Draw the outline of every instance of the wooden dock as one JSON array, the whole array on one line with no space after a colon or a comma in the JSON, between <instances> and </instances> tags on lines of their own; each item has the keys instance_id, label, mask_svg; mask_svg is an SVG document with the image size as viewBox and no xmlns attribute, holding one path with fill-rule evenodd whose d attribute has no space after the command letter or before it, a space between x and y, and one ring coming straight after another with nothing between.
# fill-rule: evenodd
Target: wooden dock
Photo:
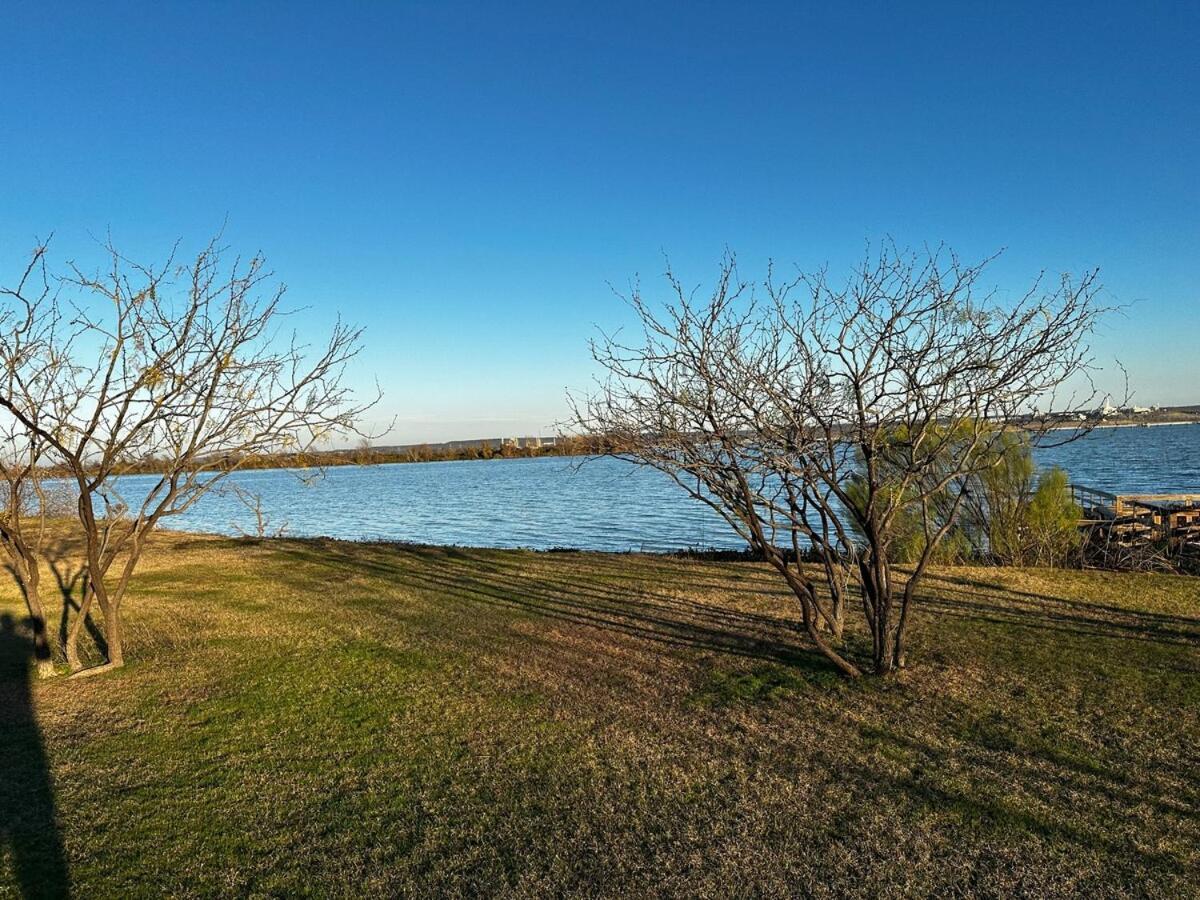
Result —
<instances>
[{"instance_id":1,"label":"wooden dock","mask_svg":"<svg viewBox=\"0 0 1200 900\"><path fill-rule=\"evenodd\" d=\"M1129 564L1141 559L1168 563L1200 561L1200 493L1142 494L1115 494L1086 486L1071 484L1072 496L1083 512L1079 526L1086 531L1089 548L1111 563L1120 561Z\"/></svg>"}]
</instances>

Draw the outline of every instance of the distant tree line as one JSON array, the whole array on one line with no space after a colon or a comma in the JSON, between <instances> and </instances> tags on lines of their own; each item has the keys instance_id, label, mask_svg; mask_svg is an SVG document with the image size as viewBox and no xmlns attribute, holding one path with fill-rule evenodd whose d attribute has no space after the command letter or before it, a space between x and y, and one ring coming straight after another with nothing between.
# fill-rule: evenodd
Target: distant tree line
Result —
<instances>
[{"instance_id":1,"label":"distant tree line","mask_svg":"<svg viewBox=\"0 0 1200 900\"><path fill-rule=\"evenodd\" d=\"M598 436L559 436L553 442L535 446L506 442L496 445L485 442L453 445L420 444L398 449L373 447L368 444L338 450L316 449L305 452L261 453L236 459L226 458L225 463L241 470L280 469L307 469L353 465L361 466L386 464L449 461L534 458L560 456L569 457L607 454L613 450L612 442ZM156 474L170 465L170 457L151 456L123 461L122 470L125 474ZM51 464L44 469L45 477L62 477L68 474L65 468Z\"/></svg>"}]
</instances>

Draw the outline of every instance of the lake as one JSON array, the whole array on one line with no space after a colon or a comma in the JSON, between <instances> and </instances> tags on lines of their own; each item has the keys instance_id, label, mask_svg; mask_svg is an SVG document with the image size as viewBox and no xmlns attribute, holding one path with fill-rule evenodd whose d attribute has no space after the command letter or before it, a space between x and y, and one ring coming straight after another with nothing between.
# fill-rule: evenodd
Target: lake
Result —
<instances>
[{"instance_id":1,"label":"lake","mask_svg":"<svg viewBox=\"0 0 1200 900\"><path fill-rule=\"evenodd\" d=\"M285 469L237 473L238 484L260 495L272 529L285 524L287 535L539 549L562 547L614 551L662 551L686 548L742 548L743 544L714 512L690 499L665 476L614 459L545 458L333 467L310 485ZM1114 492L1200 492L1200 425L1099 429L1070 446L1036 451L1039 466L1057 465L1067 470L1074 482ZM230 534L254 531L253 516L234 498L213 494L166 524L170 528ZM126 480L129 489L150 484L151 476L137 476Z\"/></svg>"}]
</instances>

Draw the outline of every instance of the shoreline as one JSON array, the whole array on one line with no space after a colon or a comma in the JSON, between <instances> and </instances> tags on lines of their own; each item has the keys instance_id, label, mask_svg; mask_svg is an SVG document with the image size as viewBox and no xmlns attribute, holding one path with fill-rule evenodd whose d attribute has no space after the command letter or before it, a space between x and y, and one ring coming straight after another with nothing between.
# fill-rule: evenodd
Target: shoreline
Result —
<instances>
[{"instance_id":1,"label":"shoreline","mask_svg":"<svg viewBox=\"0 0 1200 900\"><path fill-rule=\"evenodd\" d=\"M1123 428L1200 425L1200 419L1195 420L1177 421L1131 422L1100 423L1091 426L1091 430ZM1047 430L1053 431L1062 430L1077 430L1088 423L1082 423L1075 424L1066 424L1050 426Z\"/></svg>"}]
</instances>

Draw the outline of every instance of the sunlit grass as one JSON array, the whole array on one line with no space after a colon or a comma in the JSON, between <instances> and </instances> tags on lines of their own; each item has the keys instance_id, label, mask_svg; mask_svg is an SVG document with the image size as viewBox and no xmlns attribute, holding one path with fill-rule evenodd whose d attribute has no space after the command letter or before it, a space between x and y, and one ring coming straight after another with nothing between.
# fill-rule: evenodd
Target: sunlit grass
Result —
<instances>
[{"instance_id":1,"label":"sunlit grass","mask_svg":"<svg viewBox=\"0 0 1200 900\"><path fill-rule=\"evenodd\" d=\"M163 534L155 542L129 601L129 665L124 671L80 681L55 680L33 686L72 887L79 896L277 894L673 893L988 894L1194 895L1200 888L1200 580L1160 576L974 568L936 571L915 627L911 669L892 681L845 683L802 644L788 598L762 566L653 557L422 548L312 541L246 542ZM0 607L19 612L15 591L5 584ZM0 863L0 894L10 883L11 852Z\"/></svg>"}]
</instances>

